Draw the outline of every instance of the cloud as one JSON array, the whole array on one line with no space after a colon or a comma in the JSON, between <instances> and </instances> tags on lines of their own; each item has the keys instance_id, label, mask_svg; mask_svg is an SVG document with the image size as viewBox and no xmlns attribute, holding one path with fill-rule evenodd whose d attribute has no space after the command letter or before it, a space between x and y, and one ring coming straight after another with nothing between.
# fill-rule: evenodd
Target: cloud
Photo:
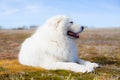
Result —
<instances>
[{"instance_id":1,"label":"cloud","mask_svg":"<svg viewBox=\"0 0 120 80\"><path fill-rule=\"evenodd\" d=\"M27 3L29 4L25 3L27 4L20 6L15 5L17 6L5 5L1 5L0 8L0 16L3 15L4 16L8 15L19 14L20 12L21 15L25 13L26 14L38 13L43 10L44 10L43 7L42 5L42 7L36 4L31 4Z\"/></svg>"},{"instance_id":2,"label":"cloud","mask_svg":"<svg viewBox=\"0 0 120 80\"><path fill-rule=\"evenodd\" d=\"M41 6L34 4L35 5L31 4L27 4L24 8L23 10L25 10L31 12L37 13L38 12L42 9Z\"/></svg>"},{"instance_id":3,"label":"cloud","mask_svg":"<svg viewBox=\"0 0 120 80\"><path fill-rule=\"evenodd\" d=\"M6 15L12 15L20 11L19 9L13 8L11 9L7 9L2 11L4 12L1 14Z\"/></svg>"},{"instance_id":4,"label":"cloud","mask_svg":"<svg viewBox=\"0 0 120 80\"><path fill-rule=\"evenodd\" d=\"M34 10L35 9L39 9L41 7L37 5L28 5L27 4L26 9Z\"/></svg>"}]
</instances>

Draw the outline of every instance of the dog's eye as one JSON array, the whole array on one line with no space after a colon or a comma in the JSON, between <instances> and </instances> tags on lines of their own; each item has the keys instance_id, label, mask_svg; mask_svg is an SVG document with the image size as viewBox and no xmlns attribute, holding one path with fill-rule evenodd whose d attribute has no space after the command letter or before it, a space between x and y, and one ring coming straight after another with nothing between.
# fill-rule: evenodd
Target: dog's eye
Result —
<instances>
[{"instance_id":1,"label":"dog's eye","mask_svg":"<svg viewBox=\"0 0 120 80\"><path fill-rule=\"evenodd\" d=\"M69 22L72 24L73 24L73 21Z\"/></svg>"}]
</instances>

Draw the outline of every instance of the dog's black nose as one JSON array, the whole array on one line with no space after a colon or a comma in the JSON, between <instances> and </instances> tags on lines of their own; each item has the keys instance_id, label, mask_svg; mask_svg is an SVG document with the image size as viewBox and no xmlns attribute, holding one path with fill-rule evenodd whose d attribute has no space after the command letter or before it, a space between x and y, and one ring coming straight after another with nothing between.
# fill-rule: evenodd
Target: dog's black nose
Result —
<instances>
[{"instance_id":1,"label":"dog's black nose","mask_svg":"<svg viewBox=\"0 0 120 80\"><path fill-rule=\"evenodd\" d=\"M84 26L81 26L82 30L84 30Z\"/></svg>"}]
</instances>

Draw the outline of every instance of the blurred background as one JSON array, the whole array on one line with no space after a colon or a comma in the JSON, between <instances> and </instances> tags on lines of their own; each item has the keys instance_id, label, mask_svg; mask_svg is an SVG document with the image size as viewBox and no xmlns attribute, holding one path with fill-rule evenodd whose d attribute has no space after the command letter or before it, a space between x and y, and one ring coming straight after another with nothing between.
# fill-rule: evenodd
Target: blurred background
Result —
<instances>
[{"instance_id":1,"label":"blurred background","mask_svg":"<svg viewBox=\"0 0 120 80\"><path fill-rule=\"evenodd\" d=\"M0 0L0 29L27 29L34 28L42 24L49 18L56 15L65 15L69 16L76 22L81 25L87 26L90 28L119 28L120 26L120 0Z\"/></svg>"}]
</instances>

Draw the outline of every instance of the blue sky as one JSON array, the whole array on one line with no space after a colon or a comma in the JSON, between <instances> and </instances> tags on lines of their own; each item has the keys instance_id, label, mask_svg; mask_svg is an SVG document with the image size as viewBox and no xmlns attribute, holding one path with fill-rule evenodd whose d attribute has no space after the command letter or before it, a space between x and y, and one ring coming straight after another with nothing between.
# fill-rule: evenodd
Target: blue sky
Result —
<instances>
[{"instance_id":1,"label":"blue sky","mask_svg":"<svg viewBox=\"0 0 120 80\"><path fill-rule=\"evenodd\" d=\"M98 28L105 27L120 27L120 0L0 0L0 25L4 27L2 28L9 28L18 27L24 25L28 26L31 25L41 25L45 21L52 16L56 15L60 15L62 14L67 15L73 18L73 20L77 22L79 24L84 25L90 27L100 27Z\"/></svg>"}]
</instances>

